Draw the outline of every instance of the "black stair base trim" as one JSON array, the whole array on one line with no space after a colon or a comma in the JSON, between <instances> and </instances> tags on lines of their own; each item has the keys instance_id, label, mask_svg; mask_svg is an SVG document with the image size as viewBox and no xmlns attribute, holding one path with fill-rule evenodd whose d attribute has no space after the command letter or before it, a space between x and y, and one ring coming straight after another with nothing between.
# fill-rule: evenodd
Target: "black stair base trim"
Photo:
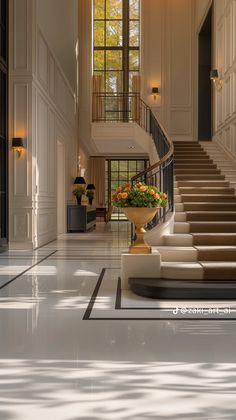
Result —
<instances>
[{"instance_id":1,"label":"black stair base trim","mask_svg":"<svg viewBox=\"0 0 236 420\"><path fill-rule=\"evenodd\" d=\"M199 299L204 300L231 300L236 299L236 280L209 280L211 281L203 280L176 280L152 278L129 278L129 285L131 290L136 294L145 298L158 299L190 299L194 300Z\"/></svg>"}]
</instances>

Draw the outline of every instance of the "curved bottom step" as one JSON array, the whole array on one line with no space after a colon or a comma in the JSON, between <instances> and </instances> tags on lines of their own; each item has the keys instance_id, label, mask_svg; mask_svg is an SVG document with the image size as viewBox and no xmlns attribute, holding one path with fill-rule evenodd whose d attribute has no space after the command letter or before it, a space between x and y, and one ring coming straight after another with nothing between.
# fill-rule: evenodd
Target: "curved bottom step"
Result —
<instances>
[{"instance_id":1,"label":"curved bottom step","mask_svg":"<svg viewBox=\"0 0 236 420\"><path fill-rule=\"evenodd\" d=\"M183 299L194 300L198 299L205 300L231 300L236 299L236 281L224 280L225 281L215 280L176 280L145 278L129 278L129 286L134 293L145 298L158 299Z\"/></svg>"}]
</instances>

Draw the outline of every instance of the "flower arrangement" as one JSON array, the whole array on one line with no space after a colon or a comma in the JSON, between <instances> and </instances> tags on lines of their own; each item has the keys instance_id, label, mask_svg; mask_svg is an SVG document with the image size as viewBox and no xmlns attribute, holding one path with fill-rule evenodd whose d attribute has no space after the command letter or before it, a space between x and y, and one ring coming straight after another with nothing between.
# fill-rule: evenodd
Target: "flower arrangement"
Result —
<instances>
[{"instance_id":1,"label":"flower arrangement","mask_svg":"<svg viewBox=\"0 0 236 420\"><path fill-rule=\"evenodd\" d=\"M93 199L95 194L94 195L94 191L92 190L87 190L86 195L89 199Z\"/></svg>"},{"instance_id":2,"label":"flower arrangement","mask_svg":"<svg viewBox=\"0 0 236 420\"><path fill-rule=\"evenodd\" d=\"M128 207L147 207L151 208L160 207L166 207L167 203L167 194L163 192L159 191L157 187L151 185L147 185L144 183L139 182L132 186L129 183L122 187L120 186L117 187L116 192L112 197L113 204L114 206L123 208Z\"/></svg>"},{"instance_id":3,"label":"flower arrangement","mask_svg":"<svg viewBox=\"0 0 236 420\"><path fill-rule=\"evenodd\" d=\"M82 197L83 194L85 194L85 187L83 185L79 185L81 186L76 187L72 192L74 196L78 197Z\"/></svg>"}]
</instances>

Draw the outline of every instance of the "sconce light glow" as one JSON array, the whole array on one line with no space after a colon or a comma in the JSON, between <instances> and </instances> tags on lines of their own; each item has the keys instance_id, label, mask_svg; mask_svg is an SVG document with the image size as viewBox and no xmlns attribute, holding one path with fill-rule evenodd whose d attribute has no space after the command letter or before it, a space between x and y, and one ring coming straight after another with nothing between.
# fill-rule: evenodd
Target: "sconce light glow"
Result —
<instances>
[{"instance_id":1,"label":"sconce light glow","mask_svg":"<svg viewBox=\"0 0 236 420\"><path fill-rule=\"evenodd\" d=\"M210 72L210 80L214 83L217 90L220 91L222 88L222 84L223 84L222 80L219 76L219 73L217 69L212 69Z\"/></svg>"},{"instance_id":2,"label":"sconce light glow","mask_svg":"<svg viewBox=\"0 0 236 420\"><path fill-rule=\"evenodd\" d=\"M19 157L20 157L23 149L24 149L23 138L19 138L20 137L16 138L13 138L12 141L12 149L17 152L18 156Z\"/></svg>"},{"instance_id":3,"label":"sconce light glow","mask_svg":"<svg viewBox=\"0 0 236 420\"><path fill-rule=\"evenodd\" d=\"M159 88L157 87L152 87L152 95L154 95L154 100L156 100L156 97L159 93Z\"/></svg>"}]
</instances>

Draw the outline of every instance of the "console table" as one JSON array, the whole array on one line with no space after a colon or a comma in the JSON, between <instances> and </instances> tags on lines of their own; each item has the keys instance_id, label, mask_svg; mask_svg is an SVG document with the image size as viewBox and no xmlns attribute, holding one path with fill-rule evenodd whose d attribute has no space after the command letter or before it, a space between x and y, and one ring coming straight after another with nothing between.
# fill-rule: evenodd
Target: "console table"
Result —
<instances>
[{"instance_id":1,"label":"console table","mask_svg":"<svg viewBox=\"0 0 236 420\"><path fill-rule=\"evenodd\" d=\"M96 209L94 206L90 205L68 205L67 208L67 232L78 232L80 231L85 232L92 228L96 226Z\"/></svg>"}]
</instances>

